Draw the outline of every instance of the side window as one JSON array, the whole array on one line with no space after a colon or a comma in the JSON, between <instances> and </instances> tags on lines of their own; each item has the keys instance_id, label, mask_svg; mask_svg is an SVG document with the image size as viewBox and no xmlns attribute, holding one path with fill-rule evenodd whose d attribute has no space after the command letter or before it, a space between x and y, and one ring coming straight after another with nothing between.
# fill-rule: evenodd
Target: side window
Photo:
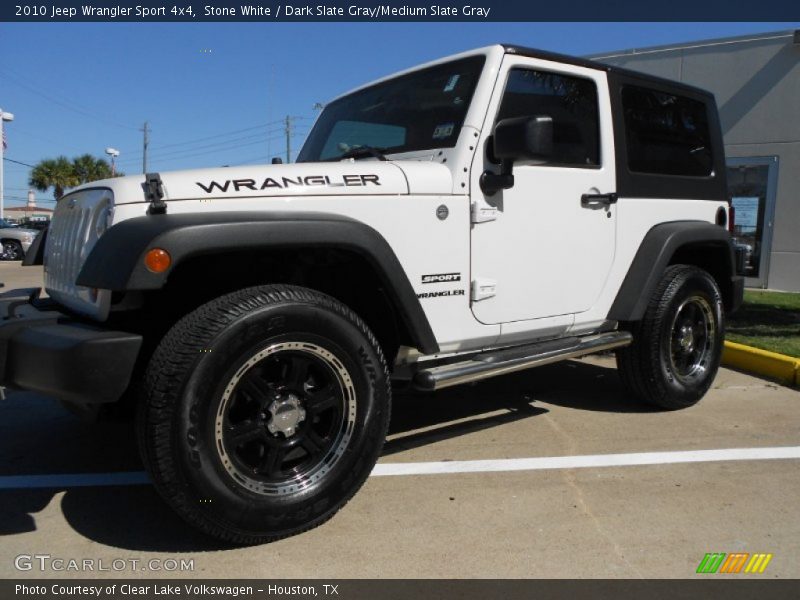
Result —
<instances>
[{"instance_id":1,"label":"side window","mask_svg":"<svg viewBox=\"0 0 800 600\"><path fill-rule=\"evenodd\" d=\"M684 176L707 176L712 173L713 161L706 105L701 101L636 86L625 86L622 91L622 103L626 133L628 167L632 172Z\"/></svg>"},{"instance_id":2,"label":"side window","mask_svg":"<svg viewBox=\"0 0 800 600\"><path fill-rule=\"evenodd\" d=\"M598 101L596 85L591 80L542 71L514 68L510 72L497 120L524 116L547 115L553 119L554 141L554 155L548 165L589 168L600 166Z\"/></svg>"}]
</instances>

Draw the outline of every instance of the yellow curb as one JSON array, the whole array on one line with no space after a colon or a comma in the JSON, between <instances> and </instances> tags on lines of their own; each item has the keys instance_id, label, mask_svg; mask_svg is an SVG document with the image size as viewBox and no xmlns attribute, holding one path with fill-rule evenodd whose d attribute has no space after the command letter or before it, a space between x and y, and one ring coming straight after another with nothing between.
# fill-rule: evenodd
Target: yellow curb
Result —
<instances>
[{"instance_id":1,"label":"yellow curb","mask_svg":"<svg viewBox=\"0 0 800 600\"><path fill-rule=\"evenodd\" d=\"M789 385L800 386L800 359L756 348L742 344L725 341L722 359L723 364L744 371L773 379Z\"/></svg>"}]
</instances>

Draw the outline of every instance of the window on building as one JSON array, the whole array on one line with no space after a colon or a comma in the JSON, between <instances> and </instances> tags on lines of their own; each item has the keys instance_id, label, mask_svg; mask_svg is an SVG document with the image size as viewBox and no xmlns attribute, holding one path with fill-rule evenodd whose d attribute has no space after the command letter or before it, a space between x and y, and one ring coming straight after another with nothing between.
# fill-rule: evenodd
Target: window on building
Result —
<instances>
[{"instance_id":1,"label":"window on building","mask_svg":"<svg viewBox=\"0 0 800 600\"><path fill-rule=\"evenodd\" d=\"M553 156L548 165L575 167L597 167L600 163L598 103L596 86L592 80L515 67L510 72L497 120L526 116L546 115L552 117L554 135Z\"/></svg>"},{"instance_id":2,"label":"window on building","mask_svg":"<svg viewBox=\"0 0 800 600\"><path fill-rule=\"evenodd\" d=\"M777 157L745 157L729 158L727 168L728 197L734 210L734 227L733 232L734 244L744 252L744 273L747 277L746 285L756 287L766 287L768 266L770 256L776 198L777 176Z\"/></svg>"},{"instance_id":3,"label":"window on building","mask_svg":"<svg viewBox=\"0 0 800 600\"><path fill-rule=\"evenodd\" d=\"M626 86L622 92L622 104L624 115L629 169L633 172L685 176L708 176L712 173L713 161L706 105L701 101L636 86Z\"/></svg>"}]
</instances>

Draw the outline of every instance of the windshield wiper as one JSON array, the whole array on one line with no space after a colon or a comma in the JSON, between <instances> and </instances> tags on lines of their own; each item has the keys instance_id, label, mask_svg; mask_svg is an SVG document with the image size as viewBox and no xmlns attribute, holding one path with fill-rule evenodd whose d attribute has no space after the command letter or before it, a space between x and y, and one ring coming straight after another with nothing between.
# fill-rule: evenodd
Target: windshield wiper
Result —
<instances>
[{"instance_id":1,"label":"windshield wiper","mask_svg":"<svg viewBox=\"0 0 800 600\"><path fill-rule=\"evenodd\" d=\"M386 161L387 159L383 153L388 149L366 145L362 145L350 149L346 151L337 158L340 160L350 158L358 158L375 157L382 161Z\"/></svg>"}]
</instances>

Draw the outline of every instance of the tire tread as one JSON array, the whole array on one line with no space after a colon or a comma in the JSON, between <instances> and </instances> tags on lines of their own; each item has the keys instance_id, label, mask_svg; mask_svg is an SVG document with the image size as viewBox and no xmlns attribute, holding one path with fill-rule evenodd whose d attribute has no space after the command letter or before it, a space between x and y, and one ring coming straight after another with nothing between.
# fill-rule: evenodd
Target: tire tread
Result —
<instances>
[{"instance_id":1,"label":"tire tread","mask_svg":"<svg viewBox=\"0 0 800 600\"><path fill-rule=\"evenodd\" d=\"M636 397L652 405L669 410L683 409L695 403L676 398L663 383L658 371L660 358L659 354L660 330L664 317L674 296L687 280L695 276L710 277L707 272L693 265L676 264L668 267L651 297L645 310L644 317L639 321L627 323L622 326L633 334L633 344L617 351L618 372L624 386ZM724 323L720 322L718 326L722 328Z\"/></svg>"},{"instance_id":2,"label":"tire tread","mask_svg":"<svg viewBox=\"0 0 800 600\"><path fill-rule=\"evenodd\" d=\"M367 472L353 486L346 497L325 514L302 527L278 534L254 534L242 531L232 531L230 527L212 521L207 514L197 510L197 500L182 479L172 449L172 421L184 374L212 339L230 324L249 312L271 304L286 303L312 304L330 310L354 324L374 349L379 358L387 388L387 412L391 412L391 388L388 369L378 341L362 319L348 307L331 297L311 289L286 285L263 285L239 290L220 297L200 307L177 322L163 339L153 354L144 377L143 393L137 416L137 431L142 459L160 494L187 522L214 538L239 545L259 544L274 541L312 529L328 520L351 499L367 478ZM389 418L385 418L386 428L381 433L381 446L388 430Z\"/></svg>"}]
</instances>

